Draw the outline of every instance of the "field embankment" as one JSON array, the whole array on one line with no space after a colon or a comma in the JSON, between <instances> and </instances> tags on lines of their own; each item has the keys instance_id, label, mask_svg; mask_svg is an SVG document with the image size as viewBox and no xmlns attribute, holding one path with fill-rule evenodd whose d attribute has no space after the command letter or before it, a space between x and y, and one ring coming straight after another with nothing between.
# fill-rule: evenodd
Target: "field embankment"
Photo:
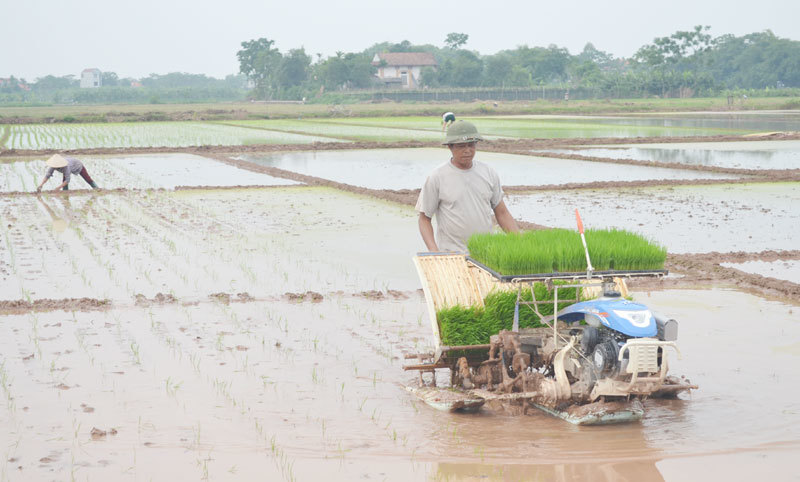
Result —
<instances>
[{"instance_id":1,"label":"field embankment","mask_svg":"<svg viewBox=\"0 0 800 482\"><path fill-rule=\"evenodd\" d=\"M737 99L730 105L726 97L713 98L667 99L604 99L571 101L557 100L506 102L495 103L491 101L411 103L377 102L338 105L324 104L273 104L252 102L199 104L75 105L21 106L0 106L0 124L14 124L64 122L114 122L235 120L277 118L373 117L419 115L440 115L448 109L463 115L570 114L580 115L630 113L709 111L740 111L797 109L800 99L792 97L774 97Z\"/></svg>"}]
</instances>

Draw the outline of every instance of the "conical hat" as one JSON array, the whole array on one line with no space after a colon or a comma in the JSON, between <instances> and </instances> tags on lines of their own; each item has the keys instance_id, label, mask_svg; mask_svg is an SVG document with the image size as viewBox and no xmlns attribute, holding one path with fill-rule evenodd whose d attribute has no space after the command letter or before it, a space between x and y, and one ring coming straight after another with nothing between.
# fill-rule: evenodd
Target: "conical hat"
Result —
<instances>
[{"instance_id":1,"label":"conical hat","mask_svg":"<svg viewBox=\"0 0 800 482\"><path fill-rule=\"evenodd\" d=\"M46 161L47 166L54 168L59 168L68 166L68 161L62 156L58 154L55 154Z\"/></svg>"}]
</instances>

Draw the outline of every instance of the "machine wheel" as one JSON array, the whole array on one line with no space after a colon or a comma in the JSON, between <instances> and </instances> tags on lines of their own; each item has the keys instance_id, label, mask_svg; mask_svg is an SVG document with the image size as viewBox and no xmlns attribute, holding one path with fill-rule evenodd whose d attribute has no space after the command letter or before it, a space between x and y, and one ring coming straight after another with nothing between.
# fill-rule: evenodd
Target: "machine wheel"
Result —
<instances>
[{"instance_id":1,"label":"machine wheel","mask_svg":"<svg viewBox=\"0 0 800 482\"><path fill-rule=\"evenodd\" d=\"M613 340L607 340L607 341L597 344L593 350L592 361L599 374L612 372L617 363L618 349Z\"/></svg>"}]
</instances>

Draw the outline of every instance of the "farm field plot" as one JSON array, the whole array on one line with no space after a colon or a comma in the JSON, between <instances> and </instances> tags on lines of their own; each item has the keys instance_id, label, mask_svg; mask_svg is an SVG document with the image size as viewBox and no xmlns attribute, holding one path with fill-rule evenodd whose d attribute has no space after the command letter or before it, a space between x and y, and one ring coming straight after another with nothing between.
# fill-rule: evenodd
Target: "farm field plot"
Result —
<instances>
[{"instance_id":1,"label":"farm field plot","mask_svg":"<svg viewBox=\"0 0 800 482\"><path fill-rule=\"evenodd\" d=\"M422 245L415 230L417 221L411 209L325 188L292 187L237 190L129 193L109 195L84 194L67 197L0 197L2 249L0 253L0 300L53 298L55 286L61 299L84 297L132 301L139 294L151 299L158 294L201 299L221 291L258 297L280 296L287 292L394 289L399 290L417 289L417 282L410 256ZM406 251L408 258L386 255ZM371 260L364 265L354 261Z\"/></svg>"},{"instance_id":2,"label":"farm field plot","mask_svg":"<svg viewBox=\"0 0 800 482\"><path fill-rule=\"evenodd\" d=\"M106 157L80 157L95 181L103 188L160 188L173 189L179 186L270 186L299 184L298 182L271 176L242 169L200 156L187 154L156 154ZM46 169L45 158L35 160L0 163L0 192L19 191L33 191L42 178ZM90 187L78 176L73 176L70 185L70 189L84 189ZM59 185L62 175L56 171L49 184L44 185L44 189Z\"/></svg>"},{"instance_id":3,"label":"farm field plot","mask_svg":"<svg viewBox=\"0 0 800 482\"><path fill-rule=\"evenodd\" d=\"M644 144L609 147L598 147L579 149L548 150L548 152L555 152L593 157L627 159L685 164L690 165L751 169L800 169L800 141L748 141L748 142L672 144Z\"/></svg>"},{"instance_id":4,"label":"farm field plot","mask_svg":"<svg viewBox=\"0 0 800 482\"><path fill-rule=\"evenodd\" d=\"M555 116L460 116L456 113L457 117L474 123L483 135L517 138L555 138L588 137L696 136L719 135L735 135L754 132L759 129L734 129L719 127L705 127L688 123L684 125L677 123L672 124L633 117ZM441 132L441 125L439 119L422 117L386 117L382 118L342 118L319 120L324 123L369 127L397 127L407 129L426 129Z\"/></svg>"},{"instance_id":5,"label":"farm field plot","mask_svg":"<svg viewBox=\"0 0 800 482\"><path fill-rule=\"evenodd\" d=\"M747 272L788 281L798 284L800 284L800 261L796 260L764 261L755 260L741 263L722 263L722 266L734 268Z\"/></svg>"},{"instance_id":6,"label":"farm field plot","mask_svg":"<svg viewBox=\"0 0 800 482\"><path fill-rule=\"evenodd\" d=\"M524 416L493 414L464 415L438 412L418 402L401 387L415 377L401 369L403 352L425 348L428 331L422 298L377 301L343 295L330 296L319 302L265 302L177 304L145 307L118 307L107 311L30 313L5 316L0 328L3 385L0 409L4 448L2 471L29 479L51 478L55 474L82 479L190 479L239 480L259 477L274 480L430 480L472 480L479 474L557 479L565 475L611 482L634 473L636 480L686 480L698 459L759 450L761 458L735 457L726 470L791 466L783 455L800 443L800 404L783 390L800 382L794 363L800 331L800 314L790 306L738 292L676 290L650 293L647 304L680 320L682 357L672 368L702 386L690 399L647 401L647 417L640 423L580 430L537 411ZM740 338L757 318L762 335L741 351ZM521 453L518 440L538 441ZM769 359L772 377L763 377L763 364ZM669 460L669 477L662 468L662 460Z\"/></svg>"},{"instance_id":7,"label":"farm field plot","mask_svg":"<svg viewBox=\"0 0 800 482\"><path fill-rule=\"evenodd\" d=\"M657 127L672 129L694 129L699 131L714 132L722 134L726 131L731 134L751 132L800 131L800 114L796 111L750 111L700 112L660 113L634 113L623 115L529 115L492 116L492 118L507 119L552 120L568 122L595 122L600 124L611 125Z\"/></svg>"},{"instance_id":8,"label":"farm field plot","mask_svg":"<svg viewBox=\"0 0 800 482\"><path fill-rule=\"evenodd\" d=\"M632 114L632 118L653 122L672 125L720 128L741 129L765 132L784 131L800 131L800 113L796 110L753 110L751 111L707 112L655 113L648 113Z\"/></svg>"},{"instance_id":9,"label":"farm field plot","mask_svg":"<svg viewBox=\"0 0 800 482\"><path fill-rule=\"evenodd\" d=\"M796 240L800 234L800 183L771 183L674 187L628 188L609 190L590 190L535 193L509 196L508 204L512 213L523 220L554 227L574 228L574 209L579 208L587 228L615 227L639 232L665 245L670 252L680 253L725 252L737 251L756 252L768 249L796 249Z\"/></svg>"},{"instance_id":10,"label":"farm field plot","mask_svg":"<svg viewBox=\"0 0 800 482\"><path fill-rule=\"evenodd\" d=\"M231 121L224 124L229 125L250 127L257 131L263 129L278 131L288 131L315 136L324 136L334 138L365 141L409 141L413 140L422 141L442 141L444 136L441 130L428 130L388 125L384 126L371 126L368 122L364 123L357 121L352 125L348 122L320 121L316 120L265 120ZM432 123L428 118L428 124Z\"/></svg>"},{"instance_id":11,"label":"farm field plot","mask_svg":"<svg viewBox=\"0 0 800 482\"><path fill-rule=\"evenodd\" d=\"M281 152L266 154L246 154L237 158L250 162L353 185L375 189L413 189L420 188L429 174L437 167L448 161L450 154L447 149L423 148L408 149L393 149ZM487 152L478 152L475 159L490 165L497 171L502 183L506 185L544 185L604 181L625 181L671 179L735 179L733 175L695 171L635 166L627 166L623 169L595 162Z\"/></svg>"},{"instance_id":12,"label":"farm field plot","mask_svg":"<svg viewBox=\"0 0 800 482\"><path fill-rule=\"evenodd\" d=\"M79 149L109 147L176 147L212 145L287 144L300 144L316 142L333 142L328 138L315 137L282 132L249 129L204 122L141 122L137 123L91 124L51 124L17 125L9 126L10 134L5 146L9 149Z\"/></svg>"}]
</instances>

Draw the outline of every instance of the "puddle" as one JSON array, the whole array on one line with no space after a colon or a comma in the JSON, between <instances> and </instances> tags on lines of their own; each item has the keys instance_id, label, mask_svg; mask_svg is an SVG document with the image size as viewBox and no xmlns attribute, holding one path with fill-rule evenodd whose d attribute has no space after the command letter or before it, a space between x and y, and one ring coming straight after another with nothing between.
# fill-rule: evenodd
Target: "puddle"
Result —
<instances>
[{"instance_id":1,"label":"puddle","mask_svg":"<svg viewBox=\"0 0 800 482\"><path fill-rule=\"evenodd\" d=\"M110 189L119 188L158 188L173 189L178 186L207 186L218 187L241 186L273 186L302 184L297 182L260 173L256 173L200 156L180 153L168 154L138 155L121 157L81 157L91 176L101 187ZM0 192L19 191L32 191L41 180L46 169L43 159L33 161L0 163ZM84 189L89 187L80 176L73 175L71 185L72 189ZM62 174L56 172L44 188L57 186Z\"/></svg>"},{"instance_id":2,"label":"puddle","mask_svg":"<svg viewBox=\"0 0 800 482\"><path fill-rule=\"evenodd\" d=\"M762 261L756 260L740 263L721 263L722 266L733 268L746 272L788 281L798 284L800 284L800 261L795 260Z\"/></svg>"},{"instance_id":3,"label":"puddle","mask_svg":"<svg viewBox=\"0 0 800 482\"><path fill-rule=\"evenodd\" d=\"M243 155L242 160L348 184L375 189L419 189L433 170L448 160L451 154L445 149L422 148L418 149L395 149L289 152L260 155ZM705 172L638 166L622 166L593 162L487 152L478 152L475 159L489 164L497 171L502 183L506 185L544 185L604 181L625 181L671 179L732 179L736 176Z\"/></svg>"},{"instance_id":4,"label":"puddle","mask_svg":"<svg viewBox=\"0 0 800 482\"><path fill-rule=\"evenodd\" d=\"M564 149L547 151L593 157L627 159L686 164L691 165L749 169L800 169L800 141L747 141L749 142L665 144L643 144L632 146L602 147L572 150Z\"/></svg>"},{"instance_id":5,"label":"puddle","mask_svg":"<svg viewBox=\"0 0 800 482\"><path fill-rule=\"evenodd\" d=\"M509 208L513 215L522 220L548 226L575 229L574 209L579 207L585 226L593 228L616 227L638 232L665 245L669 251L677 253L730 252L734 251L757 252L769 249L787 250L796 249L800 228L800 183L770 183L763 184L691 186L545 192L508 196Z\"/></svg>"},{"instance_id":6,"label":"puddle","mask_svg":"<svg viewBox=\"0 0 800 482\"><path fill-rule=\"evenodd\" d=\"M249 129L239 127L202 122L140 122L136 123L73 124L39 124L10 126L10 134L6 144L7 149L81 149L107 147L178 147L212 145L280 144L291 143L334 142L327 138L280 132Z\"/></svg>"}]
</instances>

